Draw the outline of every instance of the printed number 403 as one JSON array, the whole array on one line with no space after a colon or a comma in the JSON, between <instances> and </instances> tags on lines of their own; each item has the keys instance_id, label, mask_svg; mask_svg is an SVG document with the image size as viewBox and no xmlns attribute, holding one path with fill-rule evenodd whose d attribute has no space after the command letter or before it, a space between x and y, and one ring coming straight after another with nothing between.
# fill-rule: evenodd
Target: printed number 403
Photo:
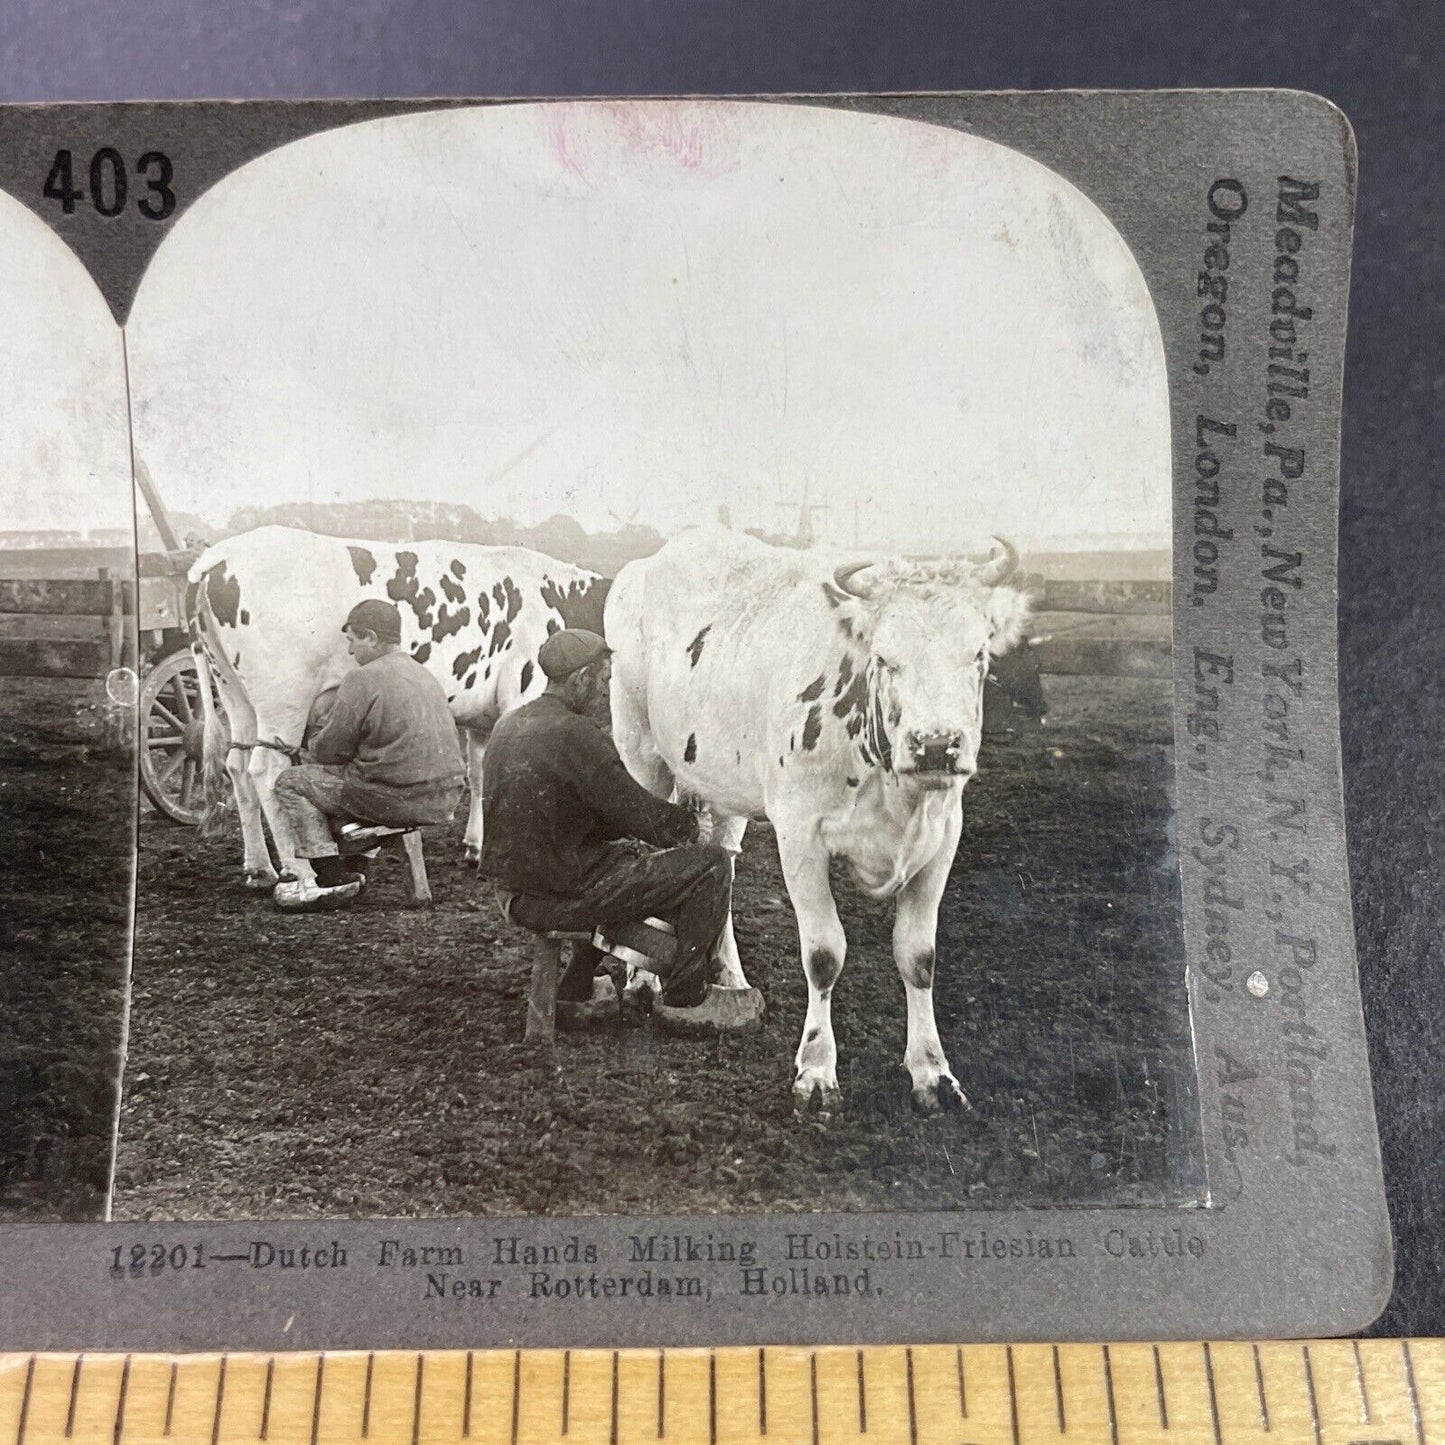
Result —
<instances>
[{"instance_id":1,"label":"printed number 403","mask_svg":"<svg viewBox=\"0 0 1445 1445\"><path fill-rule=\"evenodd\" d=\"M93 153L88 166L88 192L76 187L74 159L71 150L63 149L56 153L42 190L43 197L59 202L66 216L74 212L78 201L88 198L98 214L107 218L117 217L125 210L130 190L128 171L124 158L113 147L105 147ZM135 201L138 211L149 220L164 221L175 211L176 197L171 187L174 176L171 160L162 152L150 151L140 157L134 168L147 190Z\"/></svg>"}]
</instances>

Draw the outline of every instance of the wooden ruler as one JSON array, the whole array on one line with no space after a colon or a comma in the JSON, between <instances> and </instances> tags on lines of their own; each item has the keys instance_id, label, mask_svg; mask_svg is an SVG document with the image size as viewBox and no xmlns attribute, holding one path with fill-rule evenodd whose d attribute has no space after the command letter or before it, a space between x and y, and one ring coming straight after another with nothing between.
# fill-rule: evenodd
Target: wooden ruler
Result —
<instances>
[{"instance_id":1,"label":"wooden ruler","mask_svg":"<svg viewBox=\"0 0 1445 1445\"><path fill-rule=\"evenodd\" d=\"M1156 1441L1190 1445L1445 1445L1445 1340L1375 1340L1358 1342L877 1347L873 1348L300 1353L288 1354L0 1356L0 1445L169 1441L180 1445L259 1441L301 1445L338 1441L407 1445L465 1441L485 1445L556 1441L618 1445L660 1440L715 1445L765 1441L817 1445L862 1441L885 1445L1122 1445Z\"/></svg>"}]
</instances>

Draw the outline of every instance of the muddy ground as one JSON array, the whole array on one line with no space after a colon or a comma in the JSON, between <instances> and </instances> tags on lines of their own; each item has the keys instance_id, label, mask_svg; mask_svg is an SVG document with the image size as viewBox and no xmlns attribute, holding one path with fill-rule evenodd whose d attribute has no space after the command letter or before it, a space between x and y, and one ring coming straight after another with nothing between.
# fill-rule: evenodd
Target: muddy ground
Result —
<instances>
[{"instance_id":1,"label":"muddy ground","mask_svg":"<svg viewBox=\"0 0 1445 1445\"><path fill-rule=\"evenodd\" d=\"M559 1040L553 1056L521 1044L530 940L504 923L489 893L460 862L461 823L427 834L435 908L408 909L402 859L384 860L373 889L353 913L286 918L240 887L240 848L234 829L210 839L150 817L142 823L133 1008L114 1207L117 1218L169 1218L930 1208L1196 1200L1200 1174L1171 814L1172 755L1167 684L1058 682L1044 732L989 741L965 799L966 827L940 925L936 1007L942 1039L977 1115L918 1119L908 1109L903 991L888 950L891 908L864 900L840 872L836 884L851 951L833 1003L844 1105L828 1119L794 1117L789 1082L806 999L793 922L768 828L750 829L734 906L743 964L770 1010L760 1033L703 1044L660 1039L649 1027Z\"/></svg>"},{"instance_id":2,"label":"muddy ground","mask_svg":"<svg viewBox=\"0 0 1445 1445\"><path fill-rule=\"evenodd\" d=\"M4 839L0 880L0 1219L82 1220L103 1217L121 1036L134 832L134 753L100 682L0 677L0 812Z\"/></svg>"}]
</instances>

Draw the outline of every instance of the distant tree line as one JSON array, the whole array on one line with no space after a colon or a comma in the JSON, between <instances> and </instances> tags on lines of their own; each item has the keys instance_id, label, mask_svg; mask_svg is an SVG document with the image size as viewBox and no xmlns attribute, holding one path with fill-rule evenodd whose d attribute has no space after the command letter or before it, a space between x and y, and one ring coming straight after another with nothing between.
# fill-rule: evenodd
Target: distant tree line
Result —
<instances>
[{"instance_id":1,"label":"distant tree line","mask_svg":"<svg viewBox=\"0 0 1445 1445\"><path fill-rule=\"evenodd\" d=\"M439 539L481 544L521 546L611 576L628 561L653 554L665 539L651 527L629 523L609 532L589 533L575 519L558 513L532 526L521 525L509 517L486 519L464 504L393 499L374 499L356 502L324 503L297 502L237 509L223 527L208 526L202 519L185 513L172 514L172 524L188 545L204 544L266 525L292 526L317 533L366 540L400 542ZM161 541L146 518L142 520L141 551L159 550Z\"/></svg>"}]
</instances>

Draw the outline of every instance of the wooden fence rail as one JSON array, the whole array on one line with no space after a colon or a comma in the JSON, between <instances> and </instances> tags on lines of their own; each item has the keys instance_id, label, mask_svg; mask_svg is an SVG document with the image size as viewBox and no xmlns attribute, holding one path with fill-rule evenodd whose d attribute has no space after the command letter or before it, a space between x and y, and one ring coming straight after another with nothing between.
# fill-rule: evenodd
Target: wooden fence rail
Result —
<instances>
[{"instance_id":1,"label":"wooden fence rail","mask_svg":"<svg viewBox=\"0 0 1445 1445\"><path fill-rule=\"evenodd\" d=\"M1125 581L1085 581L1069 579L1050 579L1042 582L1042 595L1037 605L1041 611L1123 614L1171 615L1171 583L1165 580Z\"/></svg>"},{"instance_id":2,"label":"wooden fence rail","mask_svg":"<svg viewBox=\"0 0 1445 1445\"><path fill-rule=\"evenodd\" d=\"M1172 622L1169 581L1081 581L1037 578L1031 590L1036 600L1028 631L1038 672L1046 676L1111 676L1168 680L1172 675Z\"/></svg>"},{"instance_id":3,"label":"wooden fence rail","mask_svg":"<svg viewBox=\"0 0 1445 1445\"><path fill-rule=\"evenodd\" d=\"M133 666L131 632L125 619L134 613L134 583L110 577L104 568L96 579L0 579L0 615L75 618L77 627L90 620L89 635L81 637L35 636L0 636L0 677L101 678L128 661Z\"/></svg>"},{"instance_id":4,"label":"wooden fence rail","mask_svg":"<svg viewBox=\"0 0 1445 1445\"><path fill-rule=\"evenodd\" d=\"M109 616L114 607L114 593L119 584L111 580L77 580L22 579L18 580L0 580L0 613L40 615Z\"/></svg>"}]
</instances>

